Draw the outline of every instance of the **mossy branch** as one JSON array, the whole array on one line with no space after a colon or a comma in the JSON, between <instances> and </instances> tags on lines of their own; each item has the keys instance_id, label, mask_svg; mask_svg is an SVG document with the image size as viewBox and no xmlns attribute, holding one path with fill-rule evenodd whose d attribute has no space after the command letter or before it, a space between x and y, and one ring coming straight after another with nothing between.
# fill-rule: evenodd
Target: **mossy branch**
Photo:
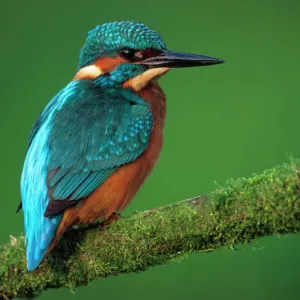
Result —
<instances>
[{"instance_id":1,"label":"mossy branch","mask_svg":"<svg viewBox=\"0 0 300 300\"><path fill-rule=\"evenodd\" d=\"M129 217L123 218L110 224L105 230L100 230L99 226L92 228L68 232L59 245L47 259L34 272L27 272L24 248L24 238L11 238L11 244L0 246L0 299L10 299L15 297L30 298L49 288L67 287L72 288L85 285L97 278L124 273L142 271L151 266L166 263L171 260L189 253L199 251L208 252L224 246L232 247L238 243L246 243L255 238L274 234L295 233L300 231L300 162L294 161L279 166L248 179L230 180L225 188L220 188L204 197L198 197L149 211L136 213Z\"/></svg>"}]
</instances>

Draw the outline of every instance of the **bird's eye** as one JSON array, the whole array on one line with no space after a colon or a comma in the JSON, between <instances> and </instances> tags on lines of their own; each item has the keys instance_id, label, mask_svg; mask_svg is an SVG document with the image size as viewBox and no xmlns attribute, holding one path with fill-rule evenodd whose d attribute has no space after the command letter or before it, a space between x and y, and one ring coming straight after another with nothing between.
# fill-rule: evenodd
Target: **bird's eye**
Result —
<instances>
[{"instance_id":1,"label":"bird's eye","mask_svg":"<svg viewBox=\"0 0 300 300\"><path fill-rule=\"evenodd\" d=\"M129 48L123 48L118 51L118 52L121 57L131 62L140 62L148 58L154 57L158 56L162 54L161 51L149 48L147 49L141 50L137 50Z\"/></svg>"},{"instance_id":2,"label":"bird's eye","mask_svg":"<svg viewBox=\"0 0 300 300\"><path fill-rule=\"evenodd\" d=\"M127 60L132 61L136 61L135 57L137 52L138 52L137 50L128 48L123 48L118 51L121 57L125 58Z\"/></svg>"}]
</instances>

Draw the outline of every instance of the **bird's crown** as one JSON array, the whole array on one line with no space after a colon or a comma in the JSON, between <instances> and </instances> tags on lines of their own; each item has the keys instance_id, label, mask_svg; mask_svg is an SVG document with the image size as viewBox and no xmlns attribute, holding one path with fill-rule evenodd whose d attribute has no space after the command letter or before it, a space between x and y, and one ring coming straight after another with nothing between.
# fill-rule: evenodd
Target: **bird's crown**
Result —
<instances>
[{"instance_id":1,"label":"bird's crown","mask_svg":"<svg viewBox=\"0 0 300 300\"><path fill-rule=\"evenodd\" d=\"M108 53L112 51L123 49L147 49L149 48L158 50L162 50L167 47L161 37L153 30L143 24L133 21L116 21L97 26L90 31L89 32L85 43L80 53L79 62L79 69L93 62L102 53Z\"/></svg>"}]
</instances>

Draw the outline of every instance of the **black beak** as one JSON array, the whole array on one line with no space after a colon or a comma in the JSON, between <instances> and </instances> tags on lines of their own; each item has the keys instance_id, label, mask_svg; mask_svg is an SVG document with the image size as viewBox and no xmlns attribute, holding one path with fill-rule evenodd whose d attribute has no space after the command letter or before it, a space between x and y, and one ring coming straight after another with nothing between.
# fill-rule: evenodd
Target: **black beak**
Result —
<instances>
[{"instance_id":1,"label":"black beak","mask_svg":"<svg viewBox=\"0 0 300 300\"><path fill-rule=\"evenodd\" d=\"M223 60L207 56L195 54L191 54L179 52L175 52L166 50L164 50L161 55L156 56L148 58L139 63L155 68L162 67L177 68L188 67L205 66L223 63L225 62Z\"/></svg>"}]
</instances>

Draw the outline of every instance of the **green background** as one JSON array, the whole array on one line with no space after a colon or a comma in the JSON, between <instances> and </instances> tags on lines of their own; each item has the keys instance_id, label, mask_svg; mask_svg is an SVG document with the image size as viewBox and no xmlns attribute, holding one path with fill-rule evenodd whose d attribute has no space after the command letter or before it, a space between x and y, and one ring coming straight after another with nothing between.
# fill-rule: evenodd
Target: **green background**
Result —
<instances>
[{"instance_id":1,"label":"green background","mask_svg":"<svg viewBox=\"0 0 300 300\"><path fill-rule=\"evenodd\" d=\"M229 178L248 176L280 163L291 153L300 158L299 76L300 64L300 17L300 0L208 1L116 1L70 1L58 0L46 1L2 1L0 22L1 38L0 56L1 60L1 113L0 117L1 139L1 157L0 243L7 241L9 234L18 235L23 231L23 216L14 214L20 198L19 181L29 133L37 116L51 98L70 81L75 72L79 50L84 41L87 31L97 24L114 20L139 20L161 34L170 49L204 54L219 57L226 60L226 64L212 67L174 70L161 80L168 102L168 114L166 123L164 148L158 165L125 213L151 208L209 192L215 189L215 182L222 184ZM196 254L177 262L151 269L143 273L97 280L88 287L77 289L75 296L68 290L46 291L39 299L183 299L299 299L300 235L264 238L247 246L239 246L237 251L223 249L210 254Z\"/></svg>"}]
</instances>

